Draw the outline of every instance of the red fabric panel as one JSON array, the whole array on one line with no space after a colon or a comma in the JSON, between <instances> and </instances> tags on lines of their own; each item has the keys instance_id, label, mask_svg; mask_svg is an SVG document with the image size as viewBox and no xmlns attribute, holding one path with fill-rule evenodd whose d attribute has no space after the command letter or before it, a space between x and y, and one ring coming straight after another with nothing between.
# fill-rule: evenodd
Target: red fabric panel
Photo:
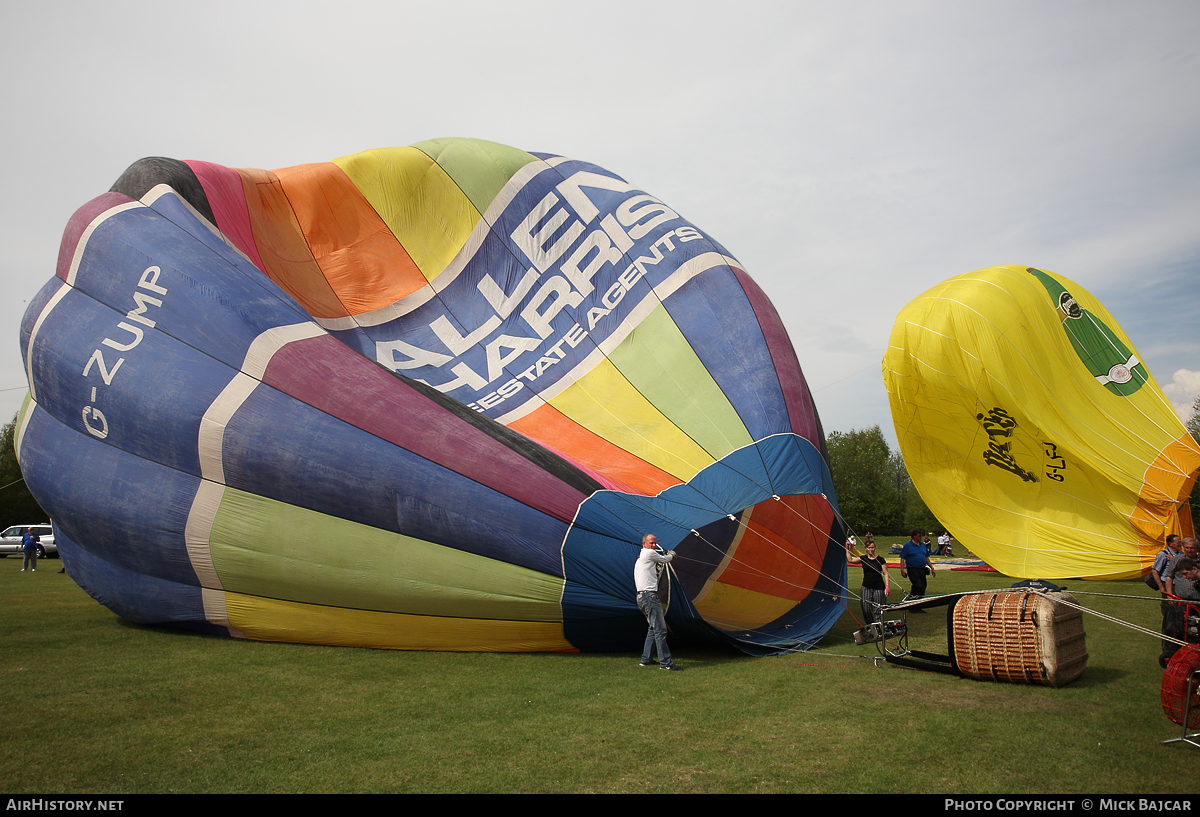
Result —
<instances>
[{"instance_id":1,"label":"red fabric panel","mask_svg":"<svg viewBox=\"0 0 1200 817\"><path fill-rule=\"evenodd\" d=\"M87 226L98 216L109 209L134 200L121 193L109 192L95 198L78 209L71 217L65 229L59 251L56 275L65 282L80 239Z\"/></svg>"},{"instance_id":2,"label":"red fabric panel","mask_svg":"<svg viewBox=\"0 0 1200 817\"><path fill-rule=\"evenodd\" d=\"M255 243L241 177L236 171L221 165L197 160L186 160L185 164L189 166L199 179L217 222L218 229L261 270L266 270Z\"/></svg>"},{"instance_id":3,"label":"red fabric panel","mask_svg":"<svg viewBox=\"0 0 1200 817\"><path fill-rule=\"evenodd\" d=\"M742 269L731 267L746 294L758 320L774 364L788 410L789 419L794 432L811 442L818 451L823 450L815 406L792 344L775 308L755 282Z\"/></svg>"},{"instance_id":4,"label":"red fabric panel","mask_svg":"<svg viewBox=\"0 0 1200 817\"><path fill-rule=\"evenodd\" d=\"M815 495L791 495L778 501L771 499L755 505L749 516L748 530L744 534L738 547L735 559L718 579L724 583L778 597L799 601L806 597L818 578L833 518L833 510L823 497ZM776 578L787 577L787 581Z\"/></svg>"}]
</instances>

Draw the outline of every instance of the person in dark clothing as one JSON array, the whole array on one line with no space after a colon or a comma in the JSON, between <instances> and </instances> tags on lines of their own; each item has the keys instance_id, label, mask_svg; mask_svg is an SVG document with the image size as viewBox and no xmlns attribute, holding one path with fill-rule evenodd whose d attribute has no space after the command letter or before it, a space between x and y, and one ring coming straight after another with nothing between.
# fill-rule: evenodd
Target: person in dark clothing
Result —
<instances>
[{"instance_id":1,"label":"person in dark clothing","mask_svg":"<svg viewBox=\"0 0 1200 817\"><path fill-rule=\"evenodd\" d=\"M903 547L900 554L901 568L901 576L910 578L912 586L908 599L915 599L924 598L927 586L927 575L932 576L936 574L925 544L922 540L922 532L915 529L911 531L910 539Z\"/></svg>"},{"instance_id":2,"label":"person in dark clothing","mask_svg":"<svg viewBox=\"0 0 1200 817\"><path fill-rule=\"evenodd\" d=\"M882 606L887 603L887 599L890 594L890 580L885 559L877 555L875 542L873 538L865 542L866 554L860 559L847 551L847 565L861 565L863 572L863 578L860 594L860 605L863 612L863 624L871 624L882 620Z\"/></svg>"}]
</instances>

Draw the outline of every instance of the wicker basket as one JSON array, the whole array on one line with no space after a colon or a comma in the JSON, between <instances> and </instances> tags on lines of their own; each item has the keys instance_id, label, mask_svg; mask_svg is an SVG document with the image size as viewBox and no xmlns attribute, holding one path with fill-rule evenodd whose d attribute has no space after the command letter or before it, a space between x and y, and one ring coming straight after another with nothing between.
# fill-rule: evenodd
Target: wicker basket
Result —
<instances>
[{"instance_id":1,"label":"wicker basket","mask_svg":"<svg viewBox=\"0 0 1200 817\"><path fill-rule=\"evenodd\" d=\"M967 677L1017 683L1039 684L1055 687L1063 686L1080 677L1086 668L1087 655L1081 611L1055 602L1056 598L1074 603L1074 598L1068 593L1041 593L1013 590L963 596L951 610L951 653L960 672Z\"/></svg>"}]
</instances>

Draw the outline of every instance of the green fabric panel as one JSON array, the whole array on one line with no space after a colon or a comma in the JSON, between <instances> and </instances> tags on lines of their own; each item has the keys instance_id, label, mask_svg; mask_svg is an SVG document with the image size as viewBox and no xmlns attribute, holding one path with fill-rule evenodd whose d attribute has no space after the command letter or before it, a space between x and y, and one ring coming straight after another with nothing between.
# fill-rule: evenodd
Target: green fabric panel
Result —
<instances>
[{"instance_id":1,"label":"green fabric panel","mask_svg":"<svg viewBox=\"0 0 1200 817\"><path fill-rule=\"evenodd\" d=\"M679 428L715 459L753 442L743 422L706 369L663 306L658 305L618 346L609 356L610 360L638 391Z\"/></svg>"},{"instance_id":2,"label":"green fabric panel","mask_svg":"<svg viewBox=\"0 0 1200 817\"><path fill-rule=\"evenodd\" d=\"M518 170L531 162L539 161L536 157L524 151L496 143L475 139L453 138L440 138L415 143L413 147L422 151L432 158L451 177L481 214L485 213L496 196Z\"/></svg>"},{"instance_id":3,"label":"green fabric panel","mask_svg":"<svg viewBox=\"0 0 1200 817\"><path fill-rule=\"evenodd\" d=\"M562 579L487 558L326 515L226 487L209 537L212 560L225 591L321 605L411 614L504 620L561 622Z\"/></svg>"}]
</instances>

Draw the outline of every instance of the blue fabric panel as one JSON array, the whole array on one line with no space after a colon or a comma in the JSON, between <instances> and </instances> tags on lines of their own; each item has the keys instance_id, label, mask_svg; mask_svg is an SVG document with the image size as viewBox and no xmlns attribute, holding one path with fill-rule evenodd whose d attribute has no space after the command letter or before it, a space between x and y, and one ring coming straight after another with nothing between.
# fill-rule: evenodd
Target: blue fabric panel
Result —
<instances>
[{"instance_id":1,"label":"blue fabric panel","mask_svg":"<svg viewBox=\"0 0 1200 817\"><path fill-rule=\"evenodd\" d=\"M175 224L149 208L138 207L112 215L93 231L80 262L74 286L123 314L136 308L135 294L161 300L161 305L147 305L145 316L183 342L238 369L251 342L268 328L311 321L308 316L286 293L222 242L223 251L211 245L211 233L188 214ZM158 275L148 283L168 291L161 293L140 282L150 267L159 267ZM187 233L181 225L199 232Z\"/></svg>"},{"instance_id":2,"label":"blue fabric panel","mask_svg":"<svg viewBox=\"0 0 1200 817\"><path fill-rule=\"evenodd\" d=\"M76 290L69 290L42 323L38 341L30 353L38 404L64 424L86 435L89 428L103 436L103 443L195 475L200 475L196 442L203 413L236 373L233 369L180 342L156 328L150 328L119 313ZM121 351L103 343L106 339L131 348ZM25 337L35 314L26 312ZM54 342L39 342L52 337Z\"/></svg>"},{"instance_id":3,"label":"blue fabric panel","mask_svg":"<svg viewBox=\"0 0 1200 817\"><path fill-rule=\"evenodd\" d=\"M569 628L564 627L564 634L573 646L582 651L595 652L640 651L647 631L647 622L632 598L617 598L580 584L567 581L564 596L564 615L568 618ZM632 574L633 564L631 560L629 568ZM571 608L568 614L567 607L568 602Z\"/></svg>"},{"instance_id":4,"label":"blue fabric panel","mask_svg":"<svg viewBox=\"0 0 1200 817\"><path fill-rule=\"evenodd\" d=\"M818 450L805 439L794 435L782 435L772 439L776 444L758 446L773 492L778 495L793 494L823 494L840 517L835 488L827 463ZM844 537L834 541L845 541Z\"/></svg>"},{"instance_id":5,"label":"blue fabric panel","mask_svg":"<svg viewBox=\"0 0 1200 817\"><path fill-rule=\"evenodd\" d=\"M786 405L766 342L750 303L732 271L726 267L712 269L690 280L663 302L668 312L689 341L700 360L731 403L753 439L792 431Z\"/></svg>"},{"instance_id":6,"label":"blue fabric panel","mask_svg":"<svg viewBox=\"0 0 1200 817\"><path fill-rule=\"evenodd\" d=\"M184 529L200 479L125 452L66 426L36 406L22 438L21 465L31 492L61 531L74 542L85 542L92 555L132 572L153 575L177 584L199 585L185 547Z\"/></svg>"},{"instance_id":7,"label":"blue fabric panel","mask_svg":"<svg viewBox=\"0 0 1200 817\"><path fill-rule=\"evenodd\" d=\"M558 577L562 574L558 551L546 544L562 542L568 525L438 464L422 458L266 386L258 386L226 426L223 463L227 485L323 513L538 570Z\"/></svg>"},{"instance_id":8,"label":"blue fabric panel","mask_svg":"<svg viewBox=\"0 0 1200 817\"><path fill-rule=\"evenodd\" d=\"M20 328L20 344L23 365L28 367L29 337L36 317L41 313L51 298L65 285L63 281L56 277L51 277L35 295L27 307L23 316Z\"/></svg>"},{"instance_id":9,"label":"blue fabric panel","mask_svg":"<svg viewBox=\"0 0 1200 817\"><path fill-rule=\"evenodd\" d=\"M346 329L326 330L334 337L343 344L362 355L369 360L376 361L376 348L374 342L363 328L356 327L352 329Z\"/></svg>"},{"instance_id":10,"label":"blue fabric panel","mask_svg":"<svg viewBox=\"0 0 1200 817\"><path fill-rule=\"evenodd\" d=\"M824 461L808 441L791 434L774 436L736 451L704 469L685 485L673 486L654 498L609 491L598 492L582 504L563 548L566 576L619 597L632 594L632 568L643 532L655 532L663 549L670 549L694 530L729 514L737 513L771 497L773 487L780 495L822 493ZM775 470L763 475L763 485L743 477L742 472L760 471L764 464ZM709 500L701 505L697 497ZM813 466L822 469L814 475Z\"/></svg>"},{"instance_id":11,"label":"blue fabric panel","mask_svg":"<svg viewBox=\"0 0 1200 817\"><path fill-rule=\"evenodd\" d=\"M201 592L198 587L180 584L131 571L106 561L80 548L55 525L56 543L68 575L95 600L126 620L141 624L168 624L220 635L229 635L227 628L209 623L205 620Z\"/></svg>"}]
</instances>

